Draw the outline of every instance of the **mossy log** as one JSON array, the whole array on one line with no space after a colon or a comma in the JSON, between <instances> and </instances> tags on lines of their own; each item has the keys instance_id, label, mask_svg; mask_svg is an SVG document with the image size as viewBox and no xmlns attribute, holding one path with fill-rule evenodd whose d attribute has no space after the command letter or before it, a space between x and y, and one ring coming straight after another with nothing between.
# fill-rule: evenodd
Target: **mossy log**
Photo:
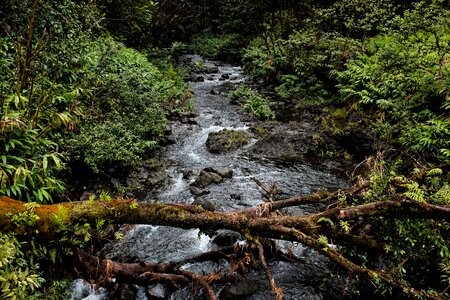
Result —
<instances>
[{"instance_id":1,"label":"mossy log","mask_svg":"<svg viewBox=\"0 0 450 300\"><path fill-rule=\"evenodd\" d=\"M373 270L357 265L345 257L332 247L321 242L316 238L320 233L333 238L336 244L356 243L371 248L382 248L378 242L327 228L318 223L324 218L333 221L360 219L366 217L401 218L414 218L450 220L450 205L433 205L399 198L391 201L377 202L347 207L333 207L320 212L304 216L283 216L275 213L273 209L313 202L330 202L337 194L321 192L312 195L296 197L279 202L264 203L255 208L231 212L216 212L206 211L200 207L181 204L163 204L138 202L133 200L86 201L34 206L32 212L40 218L32 229L48 239L62 226L67 227L82 222L94 223L100 219L117 224L144 224L169 226L187 229L192 228L209 229L228 229L242 233L247 236L274 238L300 242L318 251L340 266L351 272L369 280L376 278L397 289L402 293L410 297L424 296L433 299L443 299L438 296L431 296L401 283L382 271ZM85 270L86 277L91 278L100 277L123 276L136 283L141 283L146 280L163 280L184 282L195 280L205 289L210 299L215 299L212 291L204 277L193 274L183 274L182 270L158 264L122 264L83 254L79 250L75 251L77 268ZM0 229L20 232L28 229L12 223L13 216L27 211L27 206L22 202L6 197L0 197ZM260 247L260 259L265 260ZM275 283L271 283L273 290L277 290ZM351 190L346 193L351 193L356 190Z\"/></svg>"}]
</instances>

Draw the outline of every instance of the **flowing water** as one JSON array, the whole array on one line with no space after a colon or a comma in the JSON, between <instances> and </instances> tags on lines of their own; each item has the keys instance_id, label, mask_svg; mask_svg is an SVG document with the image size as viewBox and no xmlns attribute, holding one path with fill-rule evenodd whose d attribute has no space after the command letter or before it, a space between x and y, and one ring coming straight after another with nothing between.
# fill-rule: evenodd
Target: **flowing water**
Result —
<instances>
[{"instance_id":1,"label":"flowing water","mask_svg":"<svg viewBox=\"0 0 450 300\"><path fill-rule=\"evenodd\" d=\"M247 150L252 144L227 154L213 154L208 152L205 145L209 133L225 129L248 130L250 124L243 121L238 107L230 104L225 92L220 92L224 85L240 85L247 79L241 68L230 65L216 63L220 72L206 75L205 81L191 83L197 115L196 120L197 124L178 124L172 128L176 143L165 148L164 154L169 161L168 173L172 182L158 195L157 200L167 203L192 203L195 199L189 189L189 184L195 180L195 174L208 167L232 169L233 177L219 184L208 186L209 194L205 196L219 211L226 211L247 208L260 204L263 200L263 194L251 177L255 177L268 184L276 183L281 194L285 197L313 192L322 189L330 190L345 187L345 181L330 172L319 170L305 163L298 163L274 161L268 158L251 156ZM108 258L124 262L137 261L177 261L214 248L210 237L195 230L188 230L142 225L135 225L122 240L110 246ZM279 285L284 291L285 299L322 299L339 298L339 281L334 273L329 270L325 259L303 245L277 241L278 247L283 250L290 247L297 256L304 259L307 263L297 264L282 262L271 262L270 267ZM246 277L258 282L260 288L258 292L246 299L272 299L264 272L252 271ZM72 299L107 299L107 291L92 292L80 282L76 282L75 289L80 294ZM185 266L186 269L202 272L209 272L218 268L227 269L226 262L216 263L212 262ZM170 295L170 299L193 299L191 287L186 287ZM314 206L304 205L294 213L301 214L317 210ZM147 299L142 288L138 288L137 299ZM214 62L205 61L206 67L214 66ZM201 60L200 56L191 56L192 60ZM227 79L223 80L223 74L227 74ZM220 290L221 286L217 286L215 290Z\"/></svg>"}]
</instances>

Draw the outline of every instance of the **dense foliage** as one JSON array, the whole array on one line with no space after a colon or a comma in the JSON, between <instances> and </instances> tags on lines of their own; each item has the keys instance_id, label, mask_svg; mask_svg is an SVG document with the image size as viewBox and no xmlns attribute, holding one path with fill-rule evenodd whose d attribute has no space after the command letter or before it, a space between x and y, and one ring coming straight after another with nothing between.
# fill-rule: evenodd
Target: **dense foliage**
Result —
<instances>
[{"instance_id":1,"label":"dense foliage","mask_svg":"<svg viewBox=\"0 0 450 300\"><path fill-rule=\"evenodd\" d=\"M0 8L1 21L0 42L0 194L28 201L43 203L52 202L64 192L66 185L63 174L69 172L72 162L83 163L94 172L99 172L112 162L133 162L143 157L153 147L157 145L156 138L163 133L167 113L185 109L190 95L180 73L167 61L157 67L149 61L146 55L129 48L110 37L104 26L103 7L91 1L45 1L37 0L23 1L7 0ZM68 282L50 279L50 265L61 263L56 257L62 258L71 250L60 245L73 245L81 243L65 236L55 241L58 246L54 247L53 242L43 244L29 236L16 237L12 234L2 233L0 237L2 244L0 251L0 278L1 284L0 299L58 298ZM32 226L36 221L30 213L20 220ZM42 278L37 261L44 262L47 282ZM140 23L145 23L147 13L135 16ZM77 231L88 233L83 223Z\"/></svg>"},{"instance_id":2,"label":"dense foliage","mask_svg":"<svg viewBox=\"0 0 450 300\"><path fill-rule=\"evenodd\" d=\"M154 138L161 134L167 110L181 109L190 95L181 77L169 64L160 69L151 64L144 54L139 53L104 35L100 22L102 17L98 7L88 3L68 1L39 5L40 1L17 3L13 1L4 10L12 9L7 19L2 20L4 30L0 41L2 50L1 73L2 150L0 174L1 193L21 199L47 202L64 190L64 185L57 173L65 168L67 162L75 159L83 161L97 173L102 164L140 158L149 149L156 145Z\"/></svg>"}]
</instances>

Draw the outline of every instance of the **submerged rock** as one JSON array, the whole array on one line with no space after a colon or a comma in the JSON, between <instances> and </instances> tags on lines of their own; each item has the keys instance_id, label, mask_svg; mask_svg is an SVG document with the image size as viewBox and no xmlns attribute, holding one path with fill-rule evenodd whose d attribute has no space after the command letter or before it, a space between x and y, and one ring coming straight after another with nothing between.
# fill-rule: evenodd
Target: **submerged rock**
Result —
<instances>
[{"instance_id":1,"label":"submerged rock","mask_svg":"<svg viewBox=\"0 0 450 300\"><path fill-rule=\"evenodd\" d=\"M220 292L219 297L220 300L229 300L244 299L249 296L255 293L259 290L259 285L257 281L251 280L242 280L227 286Z\"/></svg>"},{"instance_id":2,"label":"submerged rock","mask_svg":"<svg viewBox=\"0 0 450 300\"><path fill-rule=\"evenodd\" d=\"M166 289L163 284L157 283L153 285L150 285L147 287L146 294L149 300L156 300L163 299L167 299L168 294Z\"/></svg>"},{"instance_id":3,"label":"submerged rock","mask_svg":"<svg viewBox=\"0 0 450 300\"><path fill-rule=\"evenodd\" d=\"M240 194L232 193L234 194L230 194L230 198L236 200L240 200L242 199L242 195Z\"/></svg>"},{"instance_id":4,"label":"submerged rock","mask_svg":"<svg viewBox=\"0 0 450 300\"><path fill-rule=\"evenodd\" d=\"M206 146L209 152L218 154L225 153L236 150L244 145L248 144L252 138L251 134L245 131L241 130L229 130L225 129L217 132L210 133L206 142Z\"/></svg>"}]
</instances>

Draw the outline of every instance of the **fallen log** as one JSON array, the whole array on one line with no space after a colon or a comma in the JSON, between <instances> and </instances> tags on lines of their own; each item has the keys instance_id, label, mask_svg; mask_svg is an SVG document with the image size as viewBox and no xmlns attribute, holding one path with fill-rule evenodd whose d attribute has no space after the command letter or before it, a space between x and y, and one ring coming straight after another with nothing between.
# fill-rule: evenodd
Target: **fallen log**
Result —
<instances>
[{"instance_id":1,"label":"fallen log","mask_svg":"<svg viewBox=\"0 0 450 300\"><path fill-rule=\"evenodd\" d=\"M13 221L14 216L26 213L37 215L37 220L32 229L45 239L50 239L54 233L79 223L94 223L101 218L108 223L123 224L145 224L169 226L187 229L196 228L212 230L227 229L242 233L251 240L265 237L300 242L314 249L353 274L357 274L369 280L378 280L396 289L407 297L425 297L431 299L444 299L444 296L426 293L398 281L384 271L374 270L358 265L346 258L335 249L320 242L317 235L324 234L333 237L336 244L342 243L365 244L374 249L381 249L382 245L374 241L367 242L356 236L330 229L319 222L325 218L333 222L337 221L360 220L365 217L434 219L441 221L448 221L450 217L450 207L446 205L435 205L413 201L398 197L394 200L343 207L338 206L304 216L285 216L272 213L275 208L288 207L306 202L330 200L336 193L317 193L311 196L305 196L288 199L277 206L277 202L264 203L256 208L230 212L211 212L196 206L176 204L145 203L134 200L120 200L68 202L50 205L31 206L7 197L0 197L0 228L4 231L26 232L32 230L25 225ZM219 280L221 276L212 274L200 275L183 271L173 264L156 264L146 263L124 264L86 254L77 249L74 251L76 271L83 277L96 284L101 284L112 278L118 278L135 283L148 283L154 281L167 281L175 284L180 283L195 282L201 285L209 299L216 299L215 293L209 284L212 280ZM262 246L258 246L258 255L268 277L272 290L278 299L282 299L282 292L277 286L267 264ZM355 189L347 192L355 192Z\"/></svg>"}]
</instances>

